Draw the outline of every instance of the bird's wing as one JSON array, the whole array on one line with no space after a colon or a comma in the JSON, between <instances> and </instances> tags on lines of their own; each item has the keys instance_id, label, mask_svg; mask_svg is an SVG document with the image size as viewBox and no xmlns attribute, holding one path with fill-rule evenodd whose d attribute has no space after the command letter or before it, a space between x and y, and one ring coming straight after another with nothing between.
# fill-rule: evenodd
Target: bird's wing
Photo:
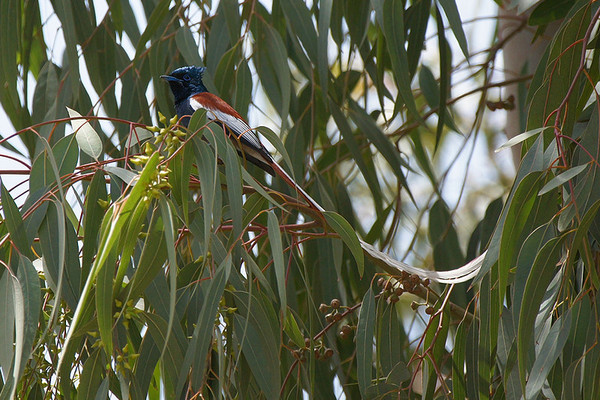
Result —
<instances>
[{"instance_id":1,"label":"bird's wing","mask_svg":"<svg viewBox=\"0 0 600 400\"><path fill-rule=\"evenodd\" d=\"M216 120L221 122L225 125L236 135L237 139L244 145L249 146L260 154L264 158L268 157L268 161L273 161L256 134L247 123L239 114L236 110L223 100L212 93L204 92L195 95L190 98L190 104L194 111L202 108L207 110L207 117L211 120ZM246 148L244 151L248 151Z\"/></svg>"}]
</instances>

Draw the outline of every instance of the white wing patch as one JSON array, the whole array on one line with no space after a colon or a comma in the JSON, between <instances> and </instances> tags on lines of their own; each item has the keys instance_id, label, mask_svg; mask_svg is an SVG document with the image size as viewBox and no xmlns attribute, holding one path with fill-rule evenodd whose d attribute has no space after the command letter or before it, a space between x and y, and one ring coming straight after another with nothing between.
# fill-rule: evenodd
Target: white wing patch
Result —
<instances>
[{"instance_id":1,"label":"white wing patch","mask_svg":"<svg viewBox=\"0 0 600 400\"><path fill-rule=\"evenodd\" d=\"M194 110L203 109L207 110L207 117L212 121L216 120L222 122L226 125L237 135L239 139L244 138L250 145L260 149L264 147L259 138L245 121L223 112L214 108L210 108L205 106L192 97L190 100L190 105Z\"/></svg>"}]
</instances>

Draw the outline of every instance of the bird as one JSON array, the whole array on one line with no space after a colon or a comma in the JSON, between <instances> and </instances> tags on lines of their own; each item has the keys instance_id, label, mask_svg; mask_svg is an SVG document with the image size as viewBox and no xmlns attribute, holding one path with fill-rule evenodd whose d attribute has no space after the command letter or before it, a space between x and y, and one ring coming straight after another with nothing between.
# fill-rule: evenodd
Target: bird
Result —
<instances>
[{"instance_id":1,"label":"bird","mask_svg":"<svg viewBox=\"0 0 600 400\"><path fill-rule=\"evenodd\" d=\"M308 202L310 207L320 212L325 211L274 159L261 141L257 134L234 108L218 96L209 92L202 79L207 68L195 66L185 66L176 69L169 74L159 76L168 82L174 98L175 110L183 126L187 128L192 114L197 110L204 109L208 119L220 125L230 138L239 155L244 159L254 164L272 176L278 175L293 188Z\"/></svg>"},{"instance_id":2,"label":"bird","mask_svg":"<svg viewBox=\"0 0 600 400\"><path fill-rule=\"evenodd\" d=\"M262 143L257 135L235 109L222 99L208 91L202 80L206 67L186 66L175 69L171 74L159 76L169 83L175 102L175 109L183 126L187 127L192 114L199 109L204 109L208 119L217 123L226 131L241 157L256 165L271 175L278 175L304 198L312 209L323 215L327 211L313 199L274 159ZM451 271L434 271L424 270L394 259L358 237L359 244L365 253L369 256L387 272L393 274L404 271L445 284L453 284L467 281L474 278L479 272L487 251L462 267Z\"/></svg>"}]
</instances>

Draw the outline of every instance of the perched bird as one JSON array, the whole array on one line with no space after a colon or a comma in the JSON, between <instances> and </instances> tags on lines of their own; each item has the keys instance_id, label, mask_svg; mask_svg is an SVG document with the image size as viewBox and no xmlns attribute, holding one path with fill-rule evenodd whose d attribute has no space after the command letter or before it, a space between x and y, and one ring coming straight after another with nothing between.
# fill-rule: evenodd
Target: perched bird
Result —
<instances>
[{"instance_id":1,"label":"perched bird","mask_svg":"<svg viewBox=\"0 0 600 400\"><path fill-rule=\"evenodd\" d=\"M175 109L183 125L187 127L190 117L196 110L204 109L208 119L219 124L228 135L242 158L256 165L271 175L278 175L302 195L312 208L323 212L322 207L305 192L274 160L257 135L235 109L215 94L209 93L202 80L206 67L186 66L177 69L168 75L162 75L161 78L167 81L174 96Z\"/></svg>"},{"instance_id":2,"label":"perched bird","mask_svg":"<svg viewBox=\"0 0 600 400\"><path fill-rule=\"evenodd\" d=\"M258 166L272 175L278 175L297 191L307 201L311 208L320 212L326 211L302 189L274 160L262 143L257 135L243 118L228 104L216 95L209 93L202 81L202 76L206 68L202 67L189 66L176 69L169 75L162 75L161 78L165 79L169 84L175 100L175 109L183 124L187 127L191 115L198 109L206 109L208 118L221 125L231 139L239 154L245 159ZM393 274L404 271L442 283L452 284L467 281L476 276L480 269L486 252L462 267L451 271L430 271L421 269L393 259L370 244L359 238L358 241L364 252L380 265L387 272Z\"/></svg>"}]
</instances>

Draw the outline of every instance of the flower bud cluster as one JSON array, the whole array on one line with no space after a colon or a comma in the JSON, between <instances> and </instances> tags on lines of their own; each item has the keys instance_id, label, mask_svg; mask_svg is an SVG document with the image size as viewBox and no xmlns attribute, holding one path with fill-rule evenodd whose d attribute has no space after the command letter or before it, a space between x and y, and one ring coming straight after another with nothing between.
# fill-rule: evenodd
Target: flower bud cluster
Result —
<instances>
[{"instance_id":1,"label":"flower bud cluster","mask_svg":"<svg viewBox=\"0 0 600 400\"><path fill-rule=\"evenodd\" d=\"M163 126L162 128L151 126L145 128L152 132L157 133L153 144L156 146L163 142L167 153L170 157L181 145L181 143L186 134L185 132L177 128L178 116L176 115L168 121L166 117L159 112L159 121Z\"/></svg>"}]
</instances>

